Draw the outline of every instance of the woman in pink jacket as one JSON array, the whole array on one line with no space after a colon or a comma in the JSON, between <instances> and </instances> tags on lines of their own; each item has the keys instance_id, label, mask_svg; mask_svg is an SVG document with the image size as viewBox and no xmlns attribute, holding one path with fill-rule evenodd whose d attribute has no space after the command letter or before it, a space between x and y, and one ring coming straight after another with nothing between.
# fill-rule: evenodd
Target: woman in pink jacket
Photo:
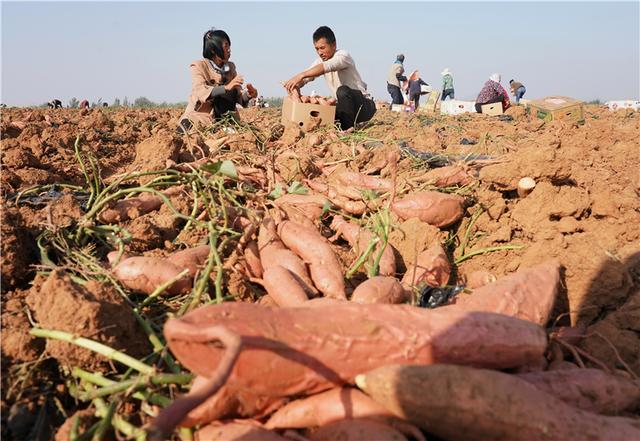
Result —
<instances>
[{"instance_id":1,"label":"woman in pink jacket","mask_svg":"<svg viewBox=\"0 0 640 441\"><path fill-rule=\"evenodd\" d=\"M228 34L221 30L209 30L203 36L203 59L192 62L190 66L192 81L192 88L187 107L180 119L178 130L186 134L194 125L207 126L212 124L223 115L228 112L236 112L237 103L246 108L250 99L257 97L257 91L251 84L247 84L247 91L242 91L243 77L237 74L235 64L229 61L231 53L231 43Z\"/></svg>"}]
</instances>

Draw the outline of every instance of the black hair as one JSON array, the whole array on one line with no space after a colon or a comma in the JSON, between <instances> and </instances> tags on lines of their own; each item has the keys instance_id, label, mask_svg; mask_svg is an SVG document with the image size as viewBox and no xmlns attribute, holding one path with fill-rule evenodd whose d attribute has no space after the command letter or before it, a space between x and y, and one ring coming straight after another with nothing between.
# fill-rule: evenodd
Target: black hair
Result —
<instances>
[{"instance_id":1,"label":"black hair","mask_svg":"<svg viewBox=\"0 0 640 441\"><path fill-rule=\"evenodd\" d=\"M325 26L319 26L313 34L313 41L314 43L321 39L321 38L325 38L329 44L335 44L336 38L334 33L329 27Z\"/></svg>"},{"instance_id":2,"label":"black hair","mask_svg":"<svg viewBox=\"0 0 640 441\"><path fill-rule=\"evenodd\" d=\"M512 79L508 82L511 83L515 82L514 81L514 79Z\"/></svg>"},{"instance_id":3,"label":"black hair","mask_svg":"<svg viewBox=\"0 0 640 441\"><path fill-rule=\"evenodd\" d=\"M225 31L221 30L208 30L203 37L203 57L207 59L213 60L213 56L214 54L221 58L224 58L224 52L223 47L224 41L227 41L230 46L232 44L228 35Z\"/></svg>"}]
</instances>

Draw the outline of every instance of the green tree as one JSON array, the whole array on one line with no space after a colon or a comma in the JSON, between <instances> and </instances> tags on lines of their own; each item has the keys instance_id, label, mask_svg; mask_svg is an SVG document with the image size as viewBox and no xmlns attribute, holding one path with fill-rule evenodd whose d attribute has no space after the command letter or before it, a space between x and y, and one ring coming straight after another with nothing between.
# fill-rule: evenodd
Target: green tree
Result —
<instances>
[{"instance_id":1,"label":"green tree","mask_svg":"<svg viewBox=\"0 0 640 441\"><path fill-rule=\"evenodd\" d=\"M130 105L129 101L128 100L127 96L125 96L122 104L123 107L129 107Z\"/></svg>"},{"instance_id":2,"label":"green tree","mask_svg":"<svg viewBox=\"0 0 640 441\"><path fill-rule=\"evenodd\" d=\"M145 108L149 108L157 106L154 102L145 97L139 97L137 98L136 98L133 105L136 107Z\"/></svg>"},{"instance_id":3,"label":"green tree","mask_svg":"<svg viewBox=\"0 0 640 441\"><path fill-rule=\"evenodd\" d=\"M121 105L121 103L119 98L115 98L113 102L112 107L120 107Z\"/></svg>"},{"instance_id":4,"label":"green tree","mask_svg":"<svg viewBox=\"0 0 640 441\"><path fill-rule=\"evenodd\" d=\"M283 98L281 97L268 97L264 99L264 102L269 104L269 107L281 107L283 102Z\"/></svg>"}]
</instances>

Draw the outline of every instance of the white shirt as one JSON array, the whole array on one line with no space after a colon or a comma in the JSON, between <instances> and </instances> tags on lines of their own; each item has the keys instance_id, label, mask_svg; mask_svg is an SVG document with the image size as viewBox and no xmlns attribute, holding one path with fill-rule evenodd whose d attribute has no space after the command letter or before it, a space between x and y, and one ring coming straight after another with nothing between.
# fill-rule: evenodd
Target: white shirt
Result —
<instances>
[{"instance_id":1,"label":"white shirt","mask_svg":"<svg viewBox=\"0 0 640 441\"><path fill-rule=\"evenodd\" d=\"M340 49L336 51L333 57L328 60L323 62L321 58L317 58L310 67L310 68L322 63L325 71L324 77L333 93L333 96L336 97L336 92L339 87L343 85L353 89L359 90L365 95L367 95L367 86L361 78L359 73L356 68L355 62L349 53L345 50ZM316 78L305 79L305 84L315 79Z\"/></svg>"}]
</instances>

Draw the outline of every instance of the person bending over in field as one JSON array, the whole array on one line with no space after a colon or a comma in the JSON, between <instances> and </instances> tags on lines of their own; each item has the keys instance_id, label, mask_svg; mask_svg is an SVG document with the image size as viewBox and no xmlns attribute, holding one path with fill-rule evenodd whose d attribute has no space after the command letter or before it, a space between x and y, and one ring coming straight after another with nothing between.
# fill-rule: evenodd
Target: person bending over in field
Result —
<instances>
[{"instance_id":1,"label":"person bending over in field","mask_svg":"<svg viewBox=\"0 0 640 441\"><path fill-rule=\"evenodd\" d=\"M510 105L510 101L507 93L500 83L501 77L499 73L495 73L490 75L489 79L484 85L476 99L476 103L475 106L477 113L482 113L481 105L490 104L501 102L504 112Z\"/></svg>"},{"instance_id":2,"label":"person bending over in field","mask_svg":"<svg viewBox=\"0 0 640 441\"><path fill-rule=\"evenodd\" d=\"M334 33L328 26L321 26L313 34L313 41L315 49L319 57L308 69L294 76L283 85L290 94L297 95L301 94L299 89L322 74L337 101L336 108L336 118L343 130L349 129L357 123L369 121L374 115L376 111L375 103L367 93L367 85L363 82L352 57L347 51L342 49L338 50Z\"/></svg>"},{"instance_id":3,"label":"person bending over in field","mask_svg":"<svg viewBox=\"0 0 640 441\"><path fill-rule=\"evenodd\" d=\"M209 30L203 36L203 59L194 61L189 65L192 79L192 89L187 106L179 121L178 131L186 133L195 125L208 126L228 112L236 113L236 104L247 107L249 100L257 96L257 91L251 84L247 84L247 91L242 91L243 77L237 74L235 64L229 61L231 53L231 43L228 34L221 30Z\"/></svg>"}]
</instances>

